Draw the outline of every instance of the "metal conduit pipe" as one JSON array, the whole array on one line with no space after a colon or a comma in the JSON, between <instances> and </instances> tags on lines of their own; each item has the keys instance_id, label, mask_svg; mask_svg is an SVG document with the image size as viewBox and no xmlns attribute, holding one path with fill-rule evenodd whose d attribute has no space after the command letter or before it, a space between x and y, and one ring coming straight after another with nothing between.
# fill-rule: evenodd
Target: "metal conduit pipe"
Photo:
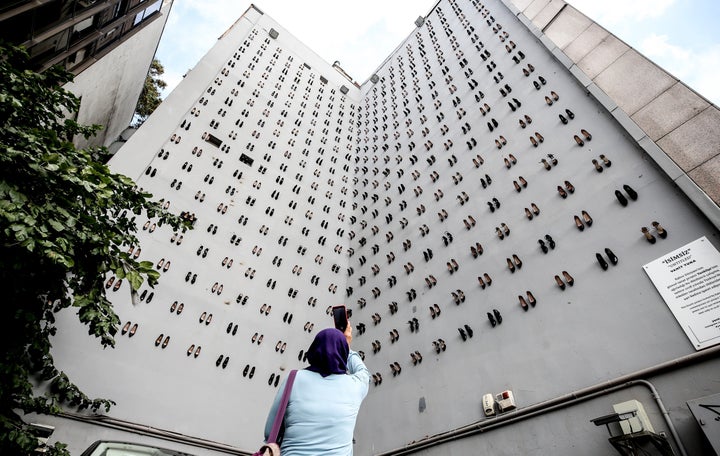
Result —
<instances>
[{"instance_id":1,"label":"metal conduit pipe","mask_svg":"<svg viewBox=\"0 0 720 456\"><path fill-rule=\"evenodd\" d=\"M668 428L682 456L687 456L687 452L682 443L674 425L671 420L669 413L665 407L663 402L653 384L646 380L639 379L632 383L638 383L643 385L650 389L653 398L656 402L668 426Z\"/></svg>"},{"instance_id":2,"label":"metal conduit pipe","mask_svg":"<svg viewBox=\"0 0 720 456\"><path fill-rule=\"evenodd\" d=\"M431 447L487 431L546 413L638 384L649 388L665 420L676 445L683 456L688 456L666 409L657 391L651 383L640 378L671 371L678 368L710 359L720 352L720 345L672 360L623 376L517 410L495 418L481 421L410 444L405 447L377 454L377 456L385 456L410 454ZM161 439L236 455L250 456L252 453L221 443L184 435L161 429L104 416L87 416L63 411L59 416L65 418L110 428L132 432Z\"/></svg>"},{"instance_id":3,"label":"metal conduit pipe","mask_svg":"<svg viewBox=\"0 0 720 456\"><path fill-rule=\"evenodd\" d=\"M392 454L408 454L426 448L456 440L476 434L486 432L496 428L511 424L542 415L553 411L569 407L573 405L621 390L627 388L635 386L644 386L651 390L651 396L656 402L664 418L672 436L682 456L687 456L687 453L679 438L673 423L670 420L669 414L665 408L654 386L649 382L645 380L633 380L622 384L572 399L524 414L510 416L509 419L499 422L490 423L489 425L470 429L461 434L446 437L433 442L432 444L424 445L418 448L413 448L409 451L396 452Z\"/></svg>"},{"instance_id":4,"label":"metal conduit pipe","mask_svg":"<svg viewBox=\"0 0 720 456\"><path fill-rule=\"evenodd\" d=\"M720 353L720 346L715 346L702 351L694 353L625 375L545 401L490 419L480 421L418 441L409 444L404 447L377 454L376 456L390 456L410 454L424 449L484 432L565 407L628 387L636 385L641 385L649 388L660 410L678 449L683 456L687 454L667 411L657 391L652 384L642 378L674 370L689 365L713 358Z\"/></svg>"}]
</instances>

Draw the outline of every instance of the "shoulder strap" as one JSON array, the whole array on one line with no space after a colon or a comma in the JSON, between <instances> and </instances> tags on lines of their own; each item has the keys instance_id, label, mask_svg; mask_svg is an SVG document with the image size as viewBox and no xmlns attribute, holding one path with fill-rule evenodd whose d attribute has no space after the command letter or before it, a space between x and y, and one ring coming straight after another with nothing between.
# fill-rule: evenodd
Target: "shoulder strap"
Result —
<instances>
[{"instance_id":1,"label":"shoulder strap","mask_svg":"<svg viewBox=\"0 0 720 456\"><path fill-rule=\"evenodd\" d=\"M292 370L289 374L281 400L276 413L271 431L268 437L267 443L276 443L285 412L287 406L297 370Z\"/></svg>"}]
</instances>

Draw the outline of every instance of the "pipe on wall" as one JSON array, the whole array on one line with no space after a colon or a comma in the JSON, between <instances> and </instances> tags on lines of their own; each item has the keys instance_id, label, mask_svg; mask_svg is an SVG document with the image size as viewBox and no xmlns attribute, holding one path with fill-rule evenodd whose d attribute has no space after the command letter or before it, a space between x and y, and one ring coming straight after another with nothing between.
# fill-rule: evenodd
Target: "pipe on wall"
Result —
<instances>
[{"instance_id":1,"label":"pipe on wall","mask_svg":"<svg viewBox=\"0 0 720 456\"><path fill-rule=\"evenodd\" d=\"M649 389L664 419L675 444L682 456L688 456L685 449L658 392L652 383L642 378L672 371L679 368L711 359L720 353L720 345L702 351L678 358L588 387L493 418L480 421L409 444L404 447L377 454L376 456L391 456L411 454L422 450L492 430L507 425L538 416L623 389L635 386L643 386ZM63 412L58 416L66 418L161 439L235 455L250 456L252 453L221 443L193 437L105 416L89 416L67 412Z\"/></svg>"},{"instance_id":2,"label":"pipe on wall","mask_svg":"<svg viewBox=\"0 0 720 456\"><path fill-rule=\"evenodd\" d=\"M655 387L648 381L642 378L669 372L682 367L710 359L720 354L720 346L715 346L702 351L694 353L628 374L545 401L490 419L483 420L421 440L415 441L403 447L380 453L375 456L392 456L409 454L438 445L468 437L510 424L541 415L626 388L639 385L647 387L661 412L676 446L680 452L682 456L688 455L664 405Z\"/></svg>"}]
</instances>

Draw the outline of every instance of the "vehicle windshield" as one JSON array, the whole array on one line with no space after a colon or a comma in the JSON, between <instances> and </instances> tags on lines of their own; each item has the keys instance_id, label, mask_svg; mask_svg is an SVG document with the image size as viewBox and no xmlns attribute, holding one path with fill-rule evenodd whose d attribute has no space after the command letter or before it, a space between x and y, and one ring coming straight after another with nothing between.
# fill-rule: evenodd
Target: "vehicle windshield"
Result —
<instances>
[{"instance_id":1,"label":"vehicle windshield","mask_svg":"<svg viewBox=\"0 0 720 456\"><path fill-rule=\"evenodd\" d=\"M97 441L84 452L81 456L194 456L187 453L141 444L121 442L109 442Z\"/></svg>"}]
</instances>

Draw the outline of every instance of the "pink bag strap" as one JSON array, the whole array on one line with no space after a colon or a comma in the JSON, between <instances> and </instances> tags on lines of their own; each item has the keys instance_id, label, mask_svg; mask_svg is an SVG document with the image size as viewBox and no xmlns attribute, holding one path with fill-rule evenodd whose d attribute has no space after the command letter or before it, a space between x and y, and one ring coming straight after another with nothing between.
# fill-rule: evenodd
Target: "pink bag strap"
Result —
<instances>
[{"instance_id":1,"label":"pink bag strap","mask_svg":"<svg viewBox=\"0 0 720 456\"><path fill-rule=\"evenodd\" d=\"M288 402L297 371L293 369L290 373L286 382L284 391L279 405L274 419L272 428L267 440L267 443L276 443L279 432L281 427Z\"/></svg>"}]
</instances>

